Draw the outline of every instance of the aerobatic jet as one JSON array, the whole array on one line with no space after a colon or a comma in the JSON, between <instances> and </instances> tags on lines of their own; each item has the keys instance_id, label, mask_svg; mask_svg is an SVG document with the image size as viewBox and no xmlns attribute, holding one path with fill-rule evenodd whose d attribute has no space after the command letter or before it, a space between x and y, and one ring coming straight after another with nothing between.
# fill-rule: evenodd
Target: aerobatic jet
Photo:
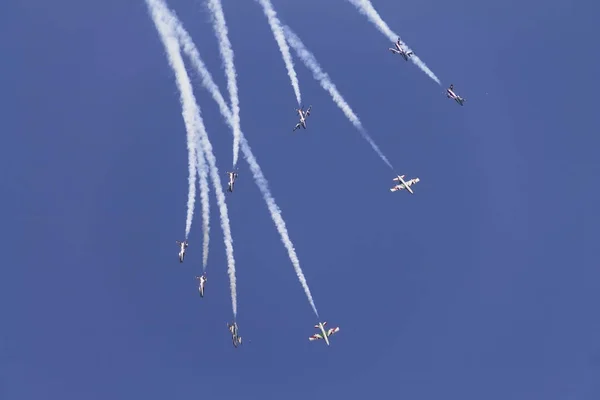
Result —
<instances>
[{"instance_id":1,"label":"aerobatic jet","mask_svg":"<svg viewBox=\"0 0 600 400\"><path fill-rule=\"evenodd\" d=\"M234 347L238 347L242 342L242 337L238 335L238 327L236 322L232 324L227 323L227 325L232 335L232 340Z\"/></svg>"},{"instance_id":2,"label":"aerobatic jet","mask_svg":"<svg viewBox=\"0 0 600 400\"><path fill-rule=\"evenodd\" d=\"M176 242L180 247L179 256L179 260L181 264L184 260L187 246L188 248L188 244L187 240L183 241L184 242L176 241Z\"/></svg>"},{"instance_id":3,"label":"aerobatic jet","mask_svg":"<svg viewBox=\"0 0 600 400\"><path fill-rule=\"evenodd\" d=\"M340 329L339 327L333 328L328 329L326 332L325 327L326 323L328 322L324 322L322 323L318 323L320 324L314 326L315 328L320 329L321 333L321 334L317 333L308 338L311 341L322 339L324 339L327 345L329 346L329 337L334 334L338 332Z\"/></svg>"},{"instance_id":4,"label":"aerobatic jet","mask_svg":"<svg viewBox=\"0 0 600 400\"><path fill-rule=\"evenodd\" d=\"M406 50L402 47L402 43L399 37L397 41L395 44L395 48L389 48L390 51L395 54L399 54L407 61L410 56L413 55L413 52L409 50L409 51Z\"/></svg>"},{"instance_id":5,"label":"aerobatic jet","mask_svg":"<svg viewBox=\"0 0 600 400\"><path fill-rule=\"evenodd\" d=\"M235 172L227 172L228 176L229 176L228 189L229 192L233 192L235 180L238 176L239 175Z\"/></svg>"},{"instance_id":6,"label":"aerobatic jet","mask_svg":"<svg viewBox=\"0 0 600 400\"><path fill-rule=\"evenodd\" d=\"M452 83L447 90L447 97L450 98L454 99L456 102L462 106L464 105L465 99L459 96L454 92L454 87Z\"/></svg>"},{"instance_id":7,"label":"aerobatic jet","mask_svg":"<svg viewBox=\"0 0 600 400\"><path fill-rule=\"evenodd\" d=\"M404 180L405 175L400 175L395 178L392 180L400 182L398 184L390 189L391 193L399 190L405 189L412 194L414 194L413 189L412 191L411 186L419 182L421 180L418 178L411 179L407 181Z\"/></svg>"},{"instance_id":8,"label":"aerobatic jet","mask_svg":"<svg viewBox=\"0 0 600 400\"><path fill-rule=\"evenodd\" d=\"M207 279L205 274L201 275L203 276L196 276L195 279L199 280L199 292L201 297L204 297L204 289Z\"/></svg>"},{"instance_id":9,"label":"aerobatic jet","mask_svg":"<svg viewBox=\"0 0 600 400\"><path fill-rule=\"evenodd\" d=\"M301 127L305 129L306 129L306 118L310 115L311 107L313 106L309 106L309 108L305 111L303 111L303 107L300 108L295 110L299 115L300 119L296 126L294 127L293 132Z\"/></svg>"}]
</instances>

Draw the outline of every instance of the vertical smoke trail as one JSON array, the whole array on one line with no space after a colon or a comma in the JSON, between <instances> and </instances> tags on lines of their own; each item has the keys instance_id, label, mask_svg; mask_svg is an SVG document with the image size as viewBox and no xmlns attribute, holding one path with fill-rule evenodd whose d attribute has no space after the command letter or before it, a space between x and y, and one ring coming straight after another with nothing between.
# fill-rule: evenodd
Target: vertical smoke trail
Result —
<instances>
[{"instance_id":1,"label":"vertical smoke trail","mask_svg":"<svg viewBox=\"0 0 600 400\"><path fill-rule=\"evenodd\" d=\"M185 231L185 240L188 239L193 219L195 205L196 189L195 187L197 167L197 148L195 147L193 113L193 109L190 109L191 105L185 101L182 93L180 99L182 107L182 114L186 129L188 156L188 192L187 211ZM175 37L165 35L161 33L161 38L166 49L167 45L180 47ZM155 24L159 23L159 18L153 11L153 17Z\"/></svg>"},{"instance_id":2,"label":"vertical smoke trail","mask_svg":"<svg viewBox=\"0 0 600 400\"><path fill-rule=\"evenodd\" d=\"M191 229L194 212L196 191L195 192L196 169L196 161L195 150L192 146L191 141L192 140L191 136L192 132L187 131L188 164L188 193L187 210L186 217L185 236L185 240L187 240Z\"/></svg>"},{"instance_id":3,"label":"vertical smoke trail","mask_svg":"<svg viewBox=\"0 0 600 400\"><path fill-rule=\"evenodd\" d=\"M304 290L308 300L314 312L318 316L317 310L305 277L300 266L299 260L292 242L289 236L285 222L281 215L281 211L275 201L270 191L268 183L243 133L241 133L241 149L249 165L256 183L263 196L271 216L283 242L298 278ZM209 92L218 105L221 113L225 119L226 123L233 129L234 125L233 120L233 116L206 66L201 59L198 51L193 41L174 13L163 5L161 11L168 20L180 40L180 44L199 74L203 85Z\"/></svg>"},{"instance_id":4,"label":"vertical smoke trail","mask_svg":"<svg viewBox=\"0 0 600 400\"><path fill-rule=\"evenodd\" d=\"M214 187L220 214L221 224L224 236L224 242L226 250L231 296L233 315L235 320L237 316L237 300L236 273L233 246L233 242L227 205L219 172L216 163L216 158L203 121L201 115L199 108L196 117L197 125L199 134L197 138L199 142L198 144L203 150L208 163L210 176ZM193 90L187 74L185 84L189 86L190 91ZM182 66L184 65L180 53L177 54Z\"/></svg>"},{"instance_id":5,"label":"vertical smoke trail","mask_svg":"<svg viewBox=\"0 0 600 400\"><path fill-rule=\"evenodd\" d=\"M228 37L228 31L222 6L221 0L208 0L208 7L212 13L213 25L219 44L219 48L225 71L227 80L227 85L231 103L231 108L233 116L233 168L236 167L239 155L240 137L241 133L239 112L240 113L238 90L236 79L236 73L234 61L234 55L230 41Z\"/></svg>"},{"instance_id":6,"label":"vertical smoke trail","mask_svg":"<svg viewBox=\"0 0 600 400\"><path fill-rule=\"evenodd\" d=\"M346 0L356 7L359 12L364 15L375 25L377 29L387 37L390 41L395 42L400 36L391 30L385 21L381 17L369 0ZM432 79L437 83L441 84L436 75L427 67L425 63L418 58L414 53L409 59ZM408 52L412 50L404 43Z\"/></svg>"},{"instance_id":7,"label":"vertical smoke trail","mask_svg":"<svg viewBox=\"0 0 600 400\"><path fill-rule=\"evenodd\" d=\"M317 61L312 53L310 53L295 33L287 26L283 26L284 32L289 43L303 62L312 72L314 77L321 85L329 93L336 104L342 111L363 137L371 146L383 161L392 169L394 168L389 161L363 127L358 117L352 110L348 104L343 98L327 74L323 72Z\"/></svg>"},{"instance_id":8,"label":"vertical smoke trail","mask_svg":"<svg viewBox=\"0 0 600 400\"><path fill-rule=\"evenodd\" d=\"M197 167L199 178L200 193L202 213L203 241L203 255L202 262L203 272L206 271L209 253L210 233L210 220L209 189L206 159L201 149L197 148L197 155L198 167Z\"/></svg>"},{"instance_id":9,"label":"vertical smoke trail","mask_svg":"<svg viewBox=\"0 0 600 400\"><path fill-rule=\"evenodd\" d=\"M237 299L235 269L235 261L233 255L233 245L227 207L218 170L216 166L216 161L201 115L200 111L193 93L193 89L180 52L180 45L172 29L172 23L169 19L169 15L165 12L166 6L162 5L160 0L146 0L154 22L165 47L170 65L174 71L183 104L184 118L188 132L192 131L193 144L203 151L210 168L209 172L214 185L221 218L221 226L223 230L228 264L228 271L230 282L232 305L235 320L237 313Z\"/></svg>"},{"instance_id":10,"label":"vertical smoke trail","mask_svg":"<svg viewBox=\"0 0 600 400\"><path fill-rule=\"evenodd\" d=\"M282 25L270 0L257 0L263 8L264 12L279 48L281 53L297 100L298 106L301 106L301 95L297 76L291 54L283 32Z\"/></svg>"}]
</instances>

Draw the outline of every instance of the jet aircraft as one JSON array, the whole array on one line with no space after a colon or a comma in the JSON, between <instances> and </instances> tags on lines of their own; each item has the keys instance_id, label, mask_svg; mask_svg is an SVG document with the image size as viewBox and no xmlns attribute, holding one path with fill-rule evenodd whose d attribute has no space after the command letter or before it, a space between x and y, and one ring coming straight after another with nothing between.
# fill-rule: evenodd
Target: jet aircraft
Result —
<instances>
[{"instance_id":1,"label":"jet aircraft","mask_svg":"<svg viewBox=\"0 0 600 400\"><path fill-rule=\"evenodd\" d=\"M203 276L196 276L195 279L199 280L199 292L201 297L204 297L204 289L207 279L205 274L201 275Z\"/></svg>"},{"instance_id":2,"label":"jet aircraft","mask_svg":"<svg viewBox=\"0 0 600 400\"><path fill-rule=\"evenodd\" d=\"M462 106L463 106L466 99L463 98L459 96L454 92L454 87L452 83L447 90L447 97L450 98L454 99L456 102Z\"/></svg>"},{"instance_id":3,"label":"jet aircraft","mask_svg":"<svg viewBox=\"0 0 600 400\"><path fill-rule=\"evenodd\" d=\"M421 180L418 178L411 179L407 181L404 180L405 175L400 175L395 178L392 180L400 182L398 184L390 189L391 193L399 190L405 189L412 194L414 194L413 189L412 191L411 186L419 182Z\"/></svg>"},{"instance_id":4,"label":"jet aircraft","mask_svg":"<svg viewBox=\"0 0 600 400\"><path fill-rule=\"evenodd\" d=\"M324 322L322 323L317 323L319 324L314 326L315 328L320 329L321 333L320 334L318 333L313 335L308 339L311 341L322 339L324 339L327 345L329 346L329 337L334 334L338 332L340 329L339 327L333 328L328 329L326 332L325 327L326 323L328 322Z\"/></svg>"},{"instance_id":5,"label":"jet aircraft","mask_svg":"<svg viewBox=\"0 0 600 400\"><path fill-rule=\"evenodd\" d=\"M238 347L242 342L242 338L238 333L238 327L236 322L233 322L233 324L226 323L232 335L232 340L234 347Z\"/></svg>"},{"instance_id":6,"label":"jet aircraft","mask_svg":"<svg viewBox=\"0 0 600 400\"><path fill-rule=\"evenodd\" d=\"M239 175L235 172L227 172L227 173L229 177L228 190L229 192L233 192L234 186L235 181L238 176Z\"/></svg>"},{"instance_id":7,"label":"jet aircraft","mask_svg":"<svg viewBox=\"0 0 600 400\"><path fill-rule=\"evenodd\" d=\"M305 129L306 129L306 118L310 115L311 107L313 106L309 106L309 108L305 111L303 111L303 107L300 108L295 110L299 115L300 120L299 121L296 125L293 130L294 131L300 128L301 127Z\"/></svg>"},{"instance_id":8,"label":"jet aircraft","mask_svg":"<svg viewBox=\"0 0 600 400\"><path fill-rule=\"evenodd\" d=\"M408 61L408 58L413 55L413 51L408 51L402 48L401 43L402 45L402 43L399 37L397 41L395 44L395 48L389 48L390 51L395 54L399 54L406 60L404 61Z\"/></svg>"},{"instance_id":9,"label":"jet aircraft","mask_svg":"<svg viewBox=\"0 0 600 400\"><path fill-rule=\"evenodd\" d=\"M179 256L179 260L181 264L184 260L187 246L188 248L188 244L187 240L183 241L184 242L176 241L176 242L180 247Z\"/></svg>"}]
</instances>

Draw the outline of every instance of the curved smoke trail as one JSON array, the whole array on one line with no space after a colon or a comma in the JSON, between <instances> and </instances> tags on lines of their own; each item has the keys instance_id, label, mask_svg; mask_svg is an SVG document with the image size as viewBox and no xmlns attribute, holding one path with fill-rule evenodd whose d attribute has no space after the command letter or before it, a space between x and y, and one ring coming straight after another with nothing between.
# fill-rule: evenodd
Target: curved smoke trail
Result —
<instances>
[{"instance_id":1,"label":"curved smoke trail","mask_svg":"<svg viewBox=\"0 0 600 400\"><path fill-rule=\"evenodd\" d=\"M395 42L400 36L391 30L385 21L381 17L369 0L346 0L356 7L359 12L364 15L375 25L378 30L386 36L390 41ZM437 83L441 84L437 77L417 55L413 53L413 54L410 58L411 61ZM408 52L412 50L404 43Z\"/></svg>"},{"instance_id":2,"label":"curved smoke trail","mask_svg":"<svg viewBox=\"0 0 600 400\"><path fill-rule=\"evenodd\" d=\"M275 201L270 191L268 183L243 133L241 133L240 142L242 151L249 165L256 183L263 196L265 202L287 252L299 280L314 312L318 316L317 310L294 247L287 230L286 224L281 215L281 211ZM226 122L233 130L234 126L233 120L233 116L206 66L201 59L198 51L193 41L183 26L174 13L165 6L162 6L161 11L168 20L178 37L183 50L190 59L193 65L200 75L202 84L209 92L218 105L220 111Z\"/></svg>"},{"instance_id":3,"label":"curved smoke trail","mask_svg":"<svg viewBox=\"0 0 600 400\"><path fill-rule=\"evenodd\" d=\"M172 29L173 25L166 10L168 10L161 0L146 0L154 22L165 47L170 64L175 74L177 85L179 89L184 113L184 118L188 132L192 131L193 144L201 148L210 167L209 172L215 188L220 214L228 263L228 271L230 282L232 304L234 320L237 314L237 301L235 267L235 261L233 255L233 244L227 207L218 170L216 166L216 161L194 94L193 89L180 52L180 45Z\"/></svg>"},{"instance_id":4,"label":"curved smoke trail","mask_svg":"<svg viewBox=\"0 0 600 400\"><path fill-rule=\"evenodd\" d=\"M343 98L327 74L323 72L314 55L308 51L297 35L287 26L283 26L284 32L289 43L303 62L312 72L314 77L327 92L329 93L336 104L343 112L349 120L384 162L392 169L394 168L389 161L366 131L358 117L352 110L347 102Z\"/></svg>"},{"instance_id":5,"label":"curved smoke trail","mask_svg":"<svg viewBox=\"0 0 600 400\"><path fill-rule=\"evenodd\" d=\"M228 31L222 6L221 0L208 0L208 7L212 13L213 25L219 44L219 48L225 71L227 80L227 85L230 98L233 122L233 168L237 165L239 153L241 131L240 124L240 111L238 89L236 79L237 76L234 61L234 55L231 43L228 37Z\"/></svg>"},{"instance_id":6,"label":"curved smoke trail","mask_svg":"<svg viewBox=\"0 0 600 400\"><path fill-rule=\"evenodd\" d=\"M236 276L236 272L233 246L233 242L227 205L219 172L216 163L216 158L203 121L201 115L199 108L196 116L199 135L199 144L204 151L209 167L210 176L214 187L220 213L221 225L223 231L225 244L231 295L232 307L234 319L237 317L237 299ZM186 84L190 84L190 89L192 88L188 77L186 76L187 80ZM182 65L183 65L180 52L178 55Z\"/></svg>"},{"instance_id":7,"label":"curved smoke trail","mask_svg":"<svg viewBox=\"0 0 600 400\"><path fill-rule=\"evenodd\" d=\"M272 31L281 53L283 59L299 106L301 106L301 94L298 80L294 65L288 45L286 41L281 22L278 18L276 13L270 0L257 0L263 8L264 13L268 20L269 25Z\"/></svg>"}]
</instances>

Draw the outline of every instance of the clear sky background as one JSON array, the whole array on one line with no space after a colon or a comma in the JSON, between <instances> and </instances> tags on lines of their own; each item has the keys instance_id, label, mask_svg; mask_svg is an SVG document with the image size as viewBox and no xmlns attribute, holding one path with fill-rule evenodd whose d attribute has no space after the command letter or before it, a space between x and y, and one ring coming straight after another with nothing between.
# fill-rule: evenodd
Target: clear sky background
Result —
<instances>
[{"instance_id":1,"label":"clear sky background","mask_svg":"<svg viewBox=\"0 0 600 400\"><path fill-rule=\"evenodd\" d=\"M281 19L296 31L331 77L397 171L389 170L295 57L304 103L314 107L306 130L293 132L295 99L280 54L260 6L254 1L223 0L239 78L242 127L264 171L286 222L323 321L341 328L330 345L308 342L316 320L245 162L241 159L236 191L228 199L236 255L240 331L245 343L235 350L226 326L232 317L222 233L211 190L212 225L206 296L200 300L194 276L201 272L201 222L198 202L186 262L179 265L175 241L183 238L187 196L187 153L178 90L154 25L143 1L5 1L0 6L0 100L3 263L0 287L0 398L8 400L47 399L73 400L166 399L334 399L567 400L600 398L600 266L598 254L598 92L598 2L584 1L375 0L374 5L389 24L442 81L440 87L412 64L386 50L392 44L345 0L273 1ZM222 90L227 95L216 39L203 3L197 0L170 0ZM224 183L232 160L232 136L211 98L192 74ZM395 173L421 178L414 195L389 192ZM463 108L444 96L450 82L467 101Z\"/></svg>"}]
</instances>

